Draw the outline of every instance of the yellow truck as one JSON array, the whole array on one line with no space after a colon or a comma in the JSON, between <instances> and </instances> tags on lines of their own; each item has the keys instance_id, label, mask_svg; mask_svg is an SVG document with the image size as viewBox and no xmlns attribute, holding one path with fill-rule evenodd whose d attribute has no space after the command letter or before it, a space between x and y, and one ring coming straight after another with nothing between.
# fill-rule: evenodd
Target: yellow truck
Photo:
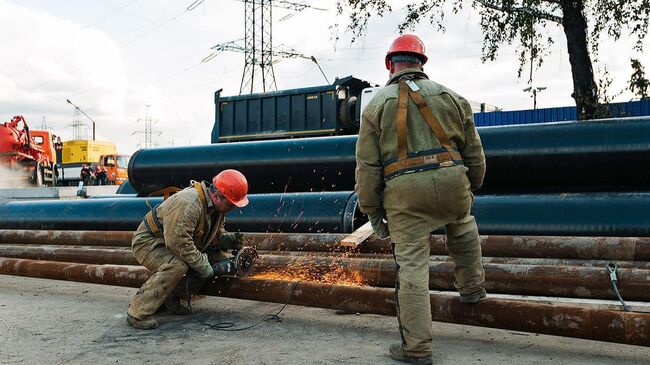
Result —
<instances>
[{"instance_id":1,"label":"yellow truck","mask_svg":"<svg viewBox=\"0 0 650 365\"><path fill-rule=\"evenodd\" d=\"M58 168L59 175L58 179L59 185L69 186L70 185L77 185L80 180L81 167L87 163L91 167L99 163L101 158L108 155L116 155L116 146L113 142L86 140L63 141L61 157Z\"/></svg>"}]
</instances>

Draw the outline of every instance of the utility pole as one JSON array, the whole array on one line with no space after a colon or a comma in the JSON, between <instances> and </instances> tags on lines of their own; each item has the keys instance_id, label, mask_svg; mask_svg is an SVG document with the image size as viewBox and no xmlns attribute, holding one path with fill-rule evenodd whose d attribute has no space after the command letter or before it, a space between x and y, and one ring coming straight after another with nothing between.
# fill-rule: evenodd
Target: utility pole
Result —
<instances>
[{"instance_id":1,"label":"utility pole","mask_svg":"<svg viewBox=\"0 0 650 365\"><path fill-rule=\"evenodd\" d=\"M72 125L74 129L74 140L78 140L82 139L82 127L85 125L81 122L80 118L80 114L82 114L88 118L92 123L92 140L95 141L96 135L96 124L94 120L87 114L76 105L66 98L66 102L70 104L75 108L73 115L73 121Z\"/></svg>"},{"instance_id":2,"label":"utility pole","mask_svg":"<svg viewBox=\"0 0 650 365\"><path fill-rule=\"evenodd\" d=\"M538 87L530 86L522 90L525 92L529 92L533 95L530 96L533 98L534 102L533 110L537 110L537 94L542 91L546 89L546 88L547 87L543 86Z\"/></svg>"},{"instance_id":3,"label":"utility pole","mask_svg":"<svg viewBox=\"0 0 650 365\"><path fill-rule=\"evenodd\" d=\"M301 58L314 61L320 67L314 57L308 57L289 47L282 45L278 47L273 47L272 28L272 8L277 7L297 11L302 11L308 8L319 10L327 10L311 6L306 2L298 2L286 0L241 0L245 5L244 21L245 29L245 35L243 39L222 43L212 47L213 52L201 61L206 63L222 51L244 52L244 67L239 94L246 92L252 93L260 91L264 92L277 90L277 85L273 67L274 57L283 58Z\"/></svg>"},{"instance_id":4,"label":"utility pole","mask_svg":"<svg viewBox=\"0 0 650 365\"><path fill-rule=\"evenodd\" d=\"M139 134L143 134L143 139L142 143L138 144L138 147L145 148L149 148L157 146L157 142L153 140L153 135L155 134L159 136L163 133L158 130L154 130L153 125L159 120L153 120L149 112L150 105L145 105L146 107L145 114L144 118L139 118L135 123L143 122L144 129L134 131L131 135Z\"/></svg>"}]
</instances>

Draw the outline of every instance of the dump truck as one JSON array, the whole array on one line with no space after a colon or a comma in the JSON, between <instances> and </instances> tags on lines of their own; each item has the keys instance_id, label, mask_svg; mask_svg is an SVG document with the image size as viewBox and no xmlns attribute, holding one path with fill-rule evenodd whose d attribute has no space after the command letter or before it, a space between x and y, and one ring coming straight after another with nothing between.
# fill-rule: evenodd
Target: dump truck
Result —
<instances>
[{"instance_id":1,"label":"dump truck","mask_svg":"<svg viewBox=\"0 0 650 365\"><path fill-rule=\"evenodd\" d=\"M56 157L53 140L57 137L50 132L42 130L31 130L23 116L18 115L13 117L11 121L0 124L0 166L19 172L17 175L11 174L12 178L16 177L21 180L25 180L35 186L56 185L57 179Z\"/></svg>"},{"instance_id":2,"label":"dump truck","mask_svg":"<svg viewBox=\"0 0 650 365\"><path fill-rule=\"evenodd\" d=\"M272 92L230 96L221 96L221 90L214 93L215 110L215 122L211 136L212 143L294 138L339 135L352 135L358 133L361 113L363 109L381 88L368 82L351 76L338 78L330 85L291 89Z\"/></svg>"}]
</instances>

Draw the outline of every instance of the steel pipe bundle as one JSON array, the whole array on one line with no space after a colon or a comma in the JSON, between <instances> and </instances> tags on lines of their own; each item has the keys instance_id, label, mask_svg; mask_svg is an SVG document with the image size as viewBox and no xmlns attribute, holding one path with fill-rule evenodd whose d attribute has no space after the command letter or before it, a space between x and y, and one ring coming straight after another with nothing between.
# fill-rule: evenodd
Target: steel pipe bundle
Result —
<instances>
[{"instance_id":1,"label":"steel pipe bundle","mask_svg":"<svg viewBox=\"0 0 650 365\"><path fill-rule=\"evenodd\" d=\"M612 191L641 191L650 186L650 170L638 167L650 165L650 117L641 117L589 121L478 128L487 158L488 171L480 194L505 193ZM169 186L185 187L191 179L209 180L217 172L227 168L239 169L247 176L252 193L295 191L335 191L352 190L354 186L355 150L357 136L330 137L213 144L204 146L157 148L140 150L131 157L128 170L130 182L137 192L145 195Z\"/></svg>"},{"instance_id":2,"label":"steel pipe bundle","mask_svg":"<svg viewBox=\"0 0 650 365\"><path fill-rule=\"evenodd\" d=\"M528 265L485 263L486 288L489 292L498 293L612 299L616 299L609 280L609 273L606 266L596 267ZM329 272L333 268L339 268L357 275L368 285L384 287L393 287L396 280L396 263L391 259L317 257L270 255L263 255L260 260L259 273L285 271L289 274L303 270L309 272ZM650 270L618 268L619 288L624 298L631 300L650 301ZM436 290L454 290L454 263L447 261L429 261L429 288Z\"/></svg>"},{"instance_id":3,"label":"steel pipe bundle","mask_svg":"<svg viewBox=\"0 0 650 365\"><path fill-rule=\"evenodd\" d=\"M609 236L619 237L632 236L646 237L650 235L650 193L624 193L588 194L480 196L475 199L473 210L481 234L534 235ZM231 231L261 232L269 231L325 233L338 232L349 233L366 221L357 208L357 196L351 192L322 192L317 193L266 194L250 196L250 205L227 215L226 228ZM0 229L75 230L135 230L149 209L146 198L119 198L58 201L14 201L0 202ZM154 205L161 203L161 198L151 198L149 204Z\"/></svg>"},{"instance_id":4,"label":"steel pipe bundle","mask_svg":"<svg viewBox=\"0 0 650 365\"><path fill-rule=\"evenodd\" d=\"M650 238L636 237L569 237L547 236L510 236L484 235L480 237L483 255L489 257L585 260L650 261ZM0 230L0 243L11 244L98 246L130 247L133 233L129 231L56 231L34 230ZM245 244L261 250L279 252L291 251L300 252L329 252L342 250L336 245L347 235L341 234L262 233L244 233ZM354 252L373 254L392 254L390 241L380 239L373 235L357 247ZM447 255L444 235L432 235L430 255Z\"/></svg>"},{"instance_id":5,"label":"steel pipe bundle","mask_svg":"<svg viewBox=\"0 0 650 365\"><path fill-rule=\"evenodd\" d=\"M493 293L499 293L611 299L616 299L609 282L609 275L605 263L596 267L591 266L510 264L486 262L484 266L486 274L486 289ZM396 277L396 268L393 259L384 256L355 258L312 254L279 255L261 254L257 269L259 273L315 274L331 272L334 267L353 274L368 285L383 287L393 287ZM103 249L79 247L35 246L23 246L0 245L0 257L100 264L138 265L131 251L126 249ZM619 287L622 295L629 300L650 301L650 270L634 267L618 269ZM454 290L454 263L440 258L429 263L429 288L435 290Z\"/></svg>"},{"instance_id":6,"label":"steel pipe bundle","mask_svg":"<svg viewBox=\"0 0 650 365\"><path fill-rule=\"evenodd\" d=\"M646 346L650 346L650 313L625 312L594 308L547 304L488 298L475 305L462 305L456 296L444 294L431 293L432 320L437 321L581 338ZM278 303L285 303L289 297L289 304L342 310L354 312L395 315L394 290L385 288L346 286L287 281L226 278L218 278L203 289L201 294ZM133 287L139 287L146 279L149 273L146 269L137 267L104 265L90 265L0 258L0 274L25 276Z\"/></svg>"}]
</instances>

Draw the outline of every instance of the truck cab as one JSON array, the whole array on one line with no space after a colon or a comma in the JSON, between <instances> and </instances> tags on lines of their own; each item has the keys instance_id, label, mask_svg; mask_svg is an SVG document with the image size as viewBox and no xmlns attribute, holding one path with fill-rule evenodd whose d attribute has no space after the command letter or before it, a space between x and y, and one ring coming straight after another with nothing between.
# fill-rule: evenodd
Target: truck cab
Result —
<instances>
[{"instance_id":1,"label":"truck cab","mask_svg":"<svg viewBox=\"0 0 650 365\"><path fill-rule=\"evenodd\" d=\"M100 156L99 165L104 167L107 171L107 180L108 184L113 185L120 185L128 179L128 166L130 158L130 155L122 154L109 154Z\"/></svg>"}]
</instances>

